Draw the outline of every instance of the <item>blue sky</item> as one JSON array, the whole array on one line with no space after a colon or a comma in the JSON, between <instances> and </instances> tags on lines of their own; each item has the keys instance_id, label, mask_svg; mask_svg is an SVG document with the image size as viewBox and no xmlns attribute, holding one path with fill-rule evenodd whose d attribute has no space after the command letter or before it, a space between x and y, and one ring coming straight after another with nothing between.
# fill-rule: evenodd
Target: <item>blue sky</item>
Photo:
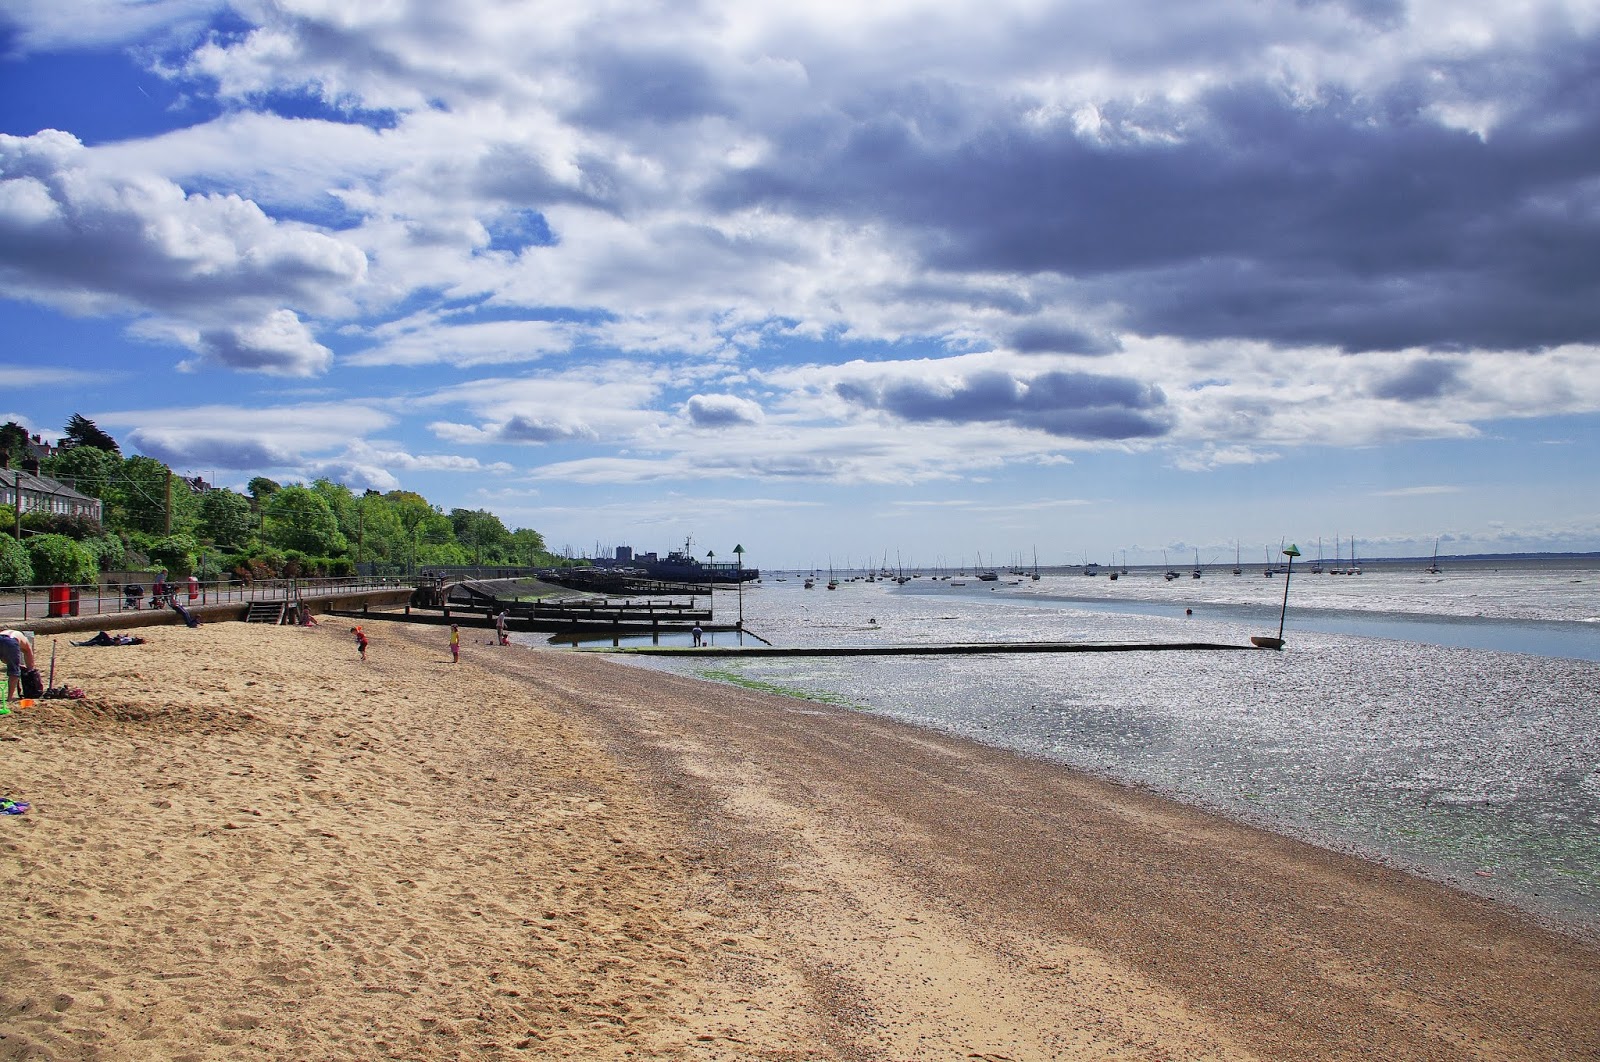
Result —
<instances>
[{"instance_id":1,"label":"blue sky","mask_svg":"<svg viewBox=\"0 0 1600 1062\"><path fill-rule=\"evenodd\" d=\"M0 15L0 414L51 438L81 412L134 451L235 488L256 475L418 491L442 507L486 508L573 551L682 543L775 568L898 555L907 562L1132 560L1259 557L1269 545L1357 537L1364 555L1529 551L1600 551L1600 6L1585 2L1325 0L806 3L789 5L294 0L12 0Z\"/></svg>"}]
</instances>

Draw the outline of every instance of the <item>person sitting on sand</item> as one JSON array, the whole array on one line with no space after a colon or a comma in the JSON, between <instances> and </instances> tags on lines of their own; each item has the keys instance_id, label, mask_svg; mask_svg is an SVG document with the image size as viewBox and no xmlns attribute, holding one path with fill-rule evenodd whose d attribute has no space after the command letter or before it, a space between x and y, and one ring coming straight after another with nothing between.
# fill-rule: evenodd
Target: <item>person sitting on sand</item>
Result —
<instances>
[{"instance_id":1,"label":"person sitting on sand","mask_svg":"<svg viewBox=\"0 0 1600 1062\"><path fill-rule=\"evenodd\" d=\"M72 644L79 647L98 646L143 645L145 640L141 637L122 634L113 636L103 629L90 639Z\"/></svg>"},{"instance_id":2,"label":"person sitting on sand","mask_svg":"<svg viewBox=\"0 0 1600 1062\"><path fill-rule=\"evenodd\" d=\"M361 661L365 663L367 660L368 639L361 626L356 626L350 629L354 635Z\"/></svg>"}]
</instances>

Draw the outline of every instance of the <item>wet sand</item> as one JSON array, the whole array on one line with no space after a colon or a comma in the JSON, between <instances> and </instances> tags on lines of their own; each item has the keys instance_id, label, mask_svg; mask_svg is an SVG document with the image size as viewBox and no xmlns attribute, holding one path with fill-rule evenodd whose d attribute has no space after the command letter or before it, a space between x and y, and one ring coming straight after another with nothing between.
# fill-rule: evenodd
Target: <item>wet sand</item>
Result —
<instances>
[{"instance_id":1,"label":"wet sand","mask_svg":"<svg viewBox=\"0 0 1600 1062\"><path fill-rule=\"evenodd\" d=\"M233 623L148 630L143 647L59 648L58 679L86 689L84 702L44 701L0 722L0 794L33 803L26 816L0 816L0 1058L1150 1059L1600 1059L1600 950L1492 903L1031 760L854 712L643 671L595 657L487 645L488 633L463 629L462 664L449 664L446 629L368 622L371 661L360 663L346 621L304 630Z\"/></svg>"}]
</instances>

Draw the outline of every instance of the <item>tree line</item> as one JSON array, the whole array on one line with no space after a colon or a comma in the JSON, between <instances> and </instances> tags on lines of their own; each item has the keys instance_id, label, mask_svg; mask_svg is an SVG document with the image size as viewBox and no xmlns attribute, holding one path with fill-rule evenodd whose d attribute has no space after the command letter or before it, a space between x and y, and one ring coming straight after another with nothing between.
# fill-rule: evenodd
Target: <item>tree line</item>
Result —
<instances>
[{"instance_id":1,"label":"tree line","mask_svg":"<svg viewBox=\"0 0 1600 1062\"><path fill-rule=\"evenodd\" d=\"M115 439L76 413L66 427L62 448L39 461L39 474L102 502L102 520L34 510L18 515L6 505L0 511L0 586L96 582L101 572L167 570L172 578L258 578L351 575L358 571L395 576L438 566L549 566L566 563L548 553L541 533L531 529L510 530L491 511L456 508L447 513L412 491L357 492L323 477L308 484L281 484L263 476L252 478L245 494L184 479L154 457L123 456ZM0 427L0 449L17 469L29 456L27 431L13 422Z\"/></svg>"}]
</instances>

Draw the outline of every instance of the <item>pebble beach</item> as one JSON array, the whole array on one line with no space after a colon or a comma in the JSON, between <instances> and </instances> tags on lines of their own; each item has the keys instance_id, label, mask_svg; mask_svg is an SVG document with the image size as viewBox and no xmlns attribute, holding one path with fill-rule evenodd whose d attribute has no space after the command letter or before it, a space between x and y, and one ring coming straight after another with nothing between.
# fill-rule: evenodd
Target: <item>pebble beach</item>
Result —
<instances>
[{"instance_id":1,"label":"pebble beach","mask_svg":"<svg viewBox=\"0 0 1600 1062\"><path fill-rule=\"evenodd\" d=\"M368 620L369 660L359 660L348 620L302 628L226 623L148 629L143 646L84 647L41 637L38 652L84 700L45 700L0 719L0 794L30 806L0 820L0 1059L1190 1059L1579 1059L1600 1057L1600 947L1490 901L1033 759L855 711L627 667L593 655L491 644L492 631L463 628L461 663L451 664L446 628Z\"/></svg>"}]
</instances>

